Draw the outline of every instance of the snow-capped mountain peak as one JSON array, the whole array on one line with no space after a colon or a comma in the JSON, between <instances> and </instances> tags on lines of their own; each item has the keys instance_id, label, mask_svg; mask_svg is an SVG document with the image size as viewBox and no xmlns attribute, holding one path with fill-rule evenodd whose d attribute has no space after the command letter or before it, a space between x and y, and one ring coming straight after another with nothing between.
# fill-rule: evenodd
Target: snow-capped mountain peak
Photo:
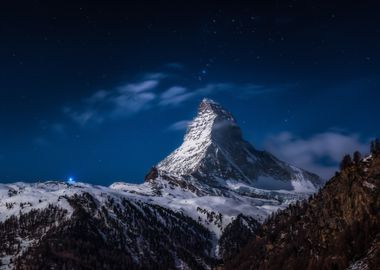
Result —
<instances>
[{"instance_id":1,"label":"snow-capped mountain peak","mask_svg":"<svg viewBox=\"0 0 380 270\"><path fill-rule=\"evenodd\" d=\"M215 101L208 99L203 99L199 105L197 115L189 125L182 145L157 165L157 175L165 175L170 178L182 179L200 190L214 190L214 188L226 187L226 180L245 183L255 187L270 190L289 190L300 191L304 187L311 191L321 184L320 178L313 174L289 165L265 151L256 150L252 145L243 139L242 133L232 114ZM150 176L148 180L154 179Z\"/></svg>"},{"instance_id":2,"label":"snow-capped mountain peak","mask_svg":"<svg viewBox=\"0 0 380 270\"><path fill-rule=\"evenodd\" d=\"M222 108L219 104L212 100L208 99L203 99L199 106L197 115L189 125L182 145L169 156L158 164L157 167L161 170L177 175L182 175L191 174L196 170L200 163L206 156L209 148L217 142L218 133L222 130L235 129L235 133L240 133L240 131L236 124L234 119L231 114Z\"/></svg>"}]
</instances>

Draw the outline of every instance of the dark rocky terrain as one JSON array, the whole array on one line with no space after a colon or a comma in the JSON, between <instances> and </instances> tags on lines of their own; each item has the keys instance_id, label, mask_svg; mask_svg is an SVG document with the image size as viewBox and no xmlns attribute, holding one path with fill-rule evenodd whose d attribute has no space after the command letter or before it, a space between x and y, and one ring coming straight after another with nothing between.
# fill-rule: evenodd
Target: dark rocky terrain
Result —
<instances>
[{"instance_id":1,"label":"dark rocky terrain","mask_svg":"<svg viewBox=\"0 0 380 270\"><path fill-rule=\"evenodd\" d=\"M219 241L219 253L222 261L228 261L233 259L240 251L244 247L260 232L261 228L261 224L254 219L241 214L226 227Z\"/></svg>"},{"instance_id":2,"label":"dark rocky terrain","mask_svg":"<svg viewBox=\"0 0 380 270\"><path fill-rule=\"evenodd\" d=\"M331 179L320 192L306 200L290 206L284 210L272 215L262 226L261 231L241 251L237 256L226 262L225 269L345 269L380 269L379 241L380 231L380 154L378 150L373 152L371 156L361 160L352 161L346 157L342 165L342 170Z\"/></svg>"}]
</instances>

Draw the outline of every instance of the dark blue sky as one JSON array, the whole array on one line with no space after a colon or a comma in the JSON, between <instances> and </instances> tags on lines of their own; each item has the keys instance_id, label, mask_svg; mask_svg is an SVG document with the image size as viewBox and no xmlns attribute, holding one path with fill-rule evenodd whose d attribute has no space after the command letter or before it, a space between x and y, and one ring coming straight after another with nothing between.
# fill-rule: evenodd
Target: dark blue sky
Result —
<instances>
[{"instance_id":1,"label":"dark blue sky","mask_svg":"<svg viewBox=\"0 0 380 270\"><path fill-rule=\"evenodd\" d=\"M375 1L362 2L353 4L330 1L266 1L261 4L248 4L246 0L226 6L218 1L155 4L141 1L126 4L121 1L76 1L68 4L63 1L24 1L25 3L2 4L0 15L0 182L77 178L82 181L105 184L118 180L141 182L148 169L180 144L184 133L184 124L195 115L198 104L203 97L213 98L232 112L242 128L246 139L260 149L268 149L286 161L316 172L326 177L333 172L342 154L358 149L366 152L368 140L380 134L378 125L380 90L380 22Z\"/></svg>"}]
</instances>

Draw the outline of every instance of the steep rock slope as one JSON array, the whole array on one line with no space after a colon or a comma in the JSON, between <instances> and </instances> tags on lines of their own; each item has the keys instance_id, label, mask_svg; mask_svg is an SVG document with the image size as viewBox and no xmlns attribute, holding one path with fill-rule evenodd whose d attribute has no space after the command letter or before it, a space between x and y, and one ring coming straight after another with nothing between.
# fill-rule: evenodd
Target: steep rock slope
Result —
<instances>
[{"instance_id":1,"label":"steep rock slope","mask_svg":"<svg viewBox=\"0 0 380 270\"><path fill-rule=\"evenodd\" d=\"M292 205L268 219L263 225L261 233L242 250L240 254L226 264L226 269L345 269L349 267L353 269L379 269L380 199L380 154L376 154L353 164L348 164L343 170L330 180L320 192L306 201Z\"/></svg>"},{"instance_id":2,"label":"steep rock slope","mask_svg":"<svg viewBox=\"0 0 380 270\"><path fill-rule=\"evenodd\" d=\"M256 150L253 146L243 139L241 131L232 115L216 102L208 99L203 99L199 106L197 115L189 125L182 145L158 164L155 168L157 172L148 174L147 180L153 181L156 176L160 175L170 181L184 182L191 190L209 194L215 192L214 188L228 188L228 182L235 182L247 184L253 187L268 190L286 190L299 192L308 191L313 191L322 184L321 179L316 175L287 164L265 151Z\"/></svg>"}]
</instances>

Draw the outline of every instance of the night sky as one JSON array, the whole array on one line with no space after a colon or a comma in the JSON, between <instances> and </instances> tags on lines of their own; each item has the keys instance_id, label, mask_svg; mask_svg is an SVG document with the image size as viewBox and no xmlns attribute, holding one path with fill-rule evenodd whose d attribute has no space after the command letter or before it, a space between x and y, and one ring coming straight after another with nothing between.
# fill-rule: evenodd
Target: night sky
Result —
<instances>
[{"instance_id":1,"label":"night sky","mask_svg":"<svg viewBox=\"0 0 380 270\"><path fill-rule=\"evenodd\" d=\"M0 12L0 182L27 181L74 178L80 181L107 185L115 181L142 182L146 172L181 143L187 121L194 117L199 102L204 96L216 100L233 113L243 131L244 137L259 149L267 149L286 161L313 171L325 177L332 174L343 154L358 149L366 153L369 140L380 135L379 119L380 111L380 18L375 1L263 1L230 1L230 6L217 1L179 1L175 4L169 2L117 1L2 1Z\"/></svg>"}]
</instances>

